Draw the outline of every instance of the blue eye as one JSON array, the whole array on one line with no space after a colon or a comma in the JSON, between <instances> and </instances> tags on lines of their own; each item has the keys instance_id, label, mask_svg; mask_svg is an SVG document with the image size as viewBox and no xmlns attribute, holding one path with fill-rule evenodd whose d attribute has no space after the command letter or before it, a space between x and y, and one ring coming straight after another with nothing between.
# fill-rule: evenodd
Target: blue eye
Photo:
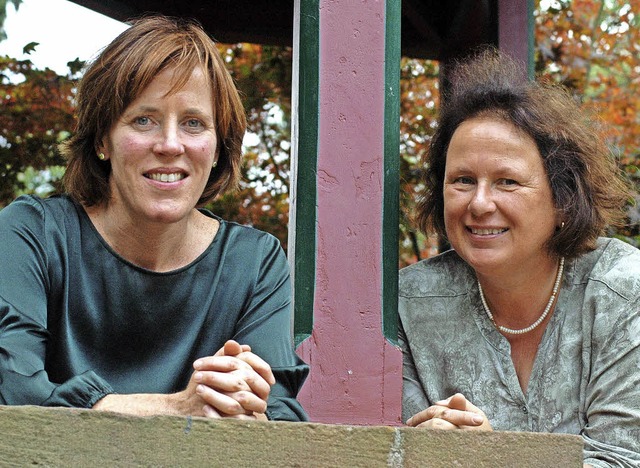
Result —
<instances>
[{"instance_id":1,"label":"blue eye","mask_svg":"<svg viewBox=\"0 0 640 468\"><path fill-rule=\"evenodd\" d=\"M197 119L189 119L187 122L187 126L191 128L196 128L202 125L202 123Z\"/></svg>"},{"instance_id":2,"label":"blue eye","mask_svg":"<svg viewBox=\"0 0 640 468\"><path fill-rule=\"evenodd\" d=\"M150 119L148 117L144 116L140 116L135 119L135 123L139 125L144 126L148 125L150 123Z\"/></svg>"}]
</instances>

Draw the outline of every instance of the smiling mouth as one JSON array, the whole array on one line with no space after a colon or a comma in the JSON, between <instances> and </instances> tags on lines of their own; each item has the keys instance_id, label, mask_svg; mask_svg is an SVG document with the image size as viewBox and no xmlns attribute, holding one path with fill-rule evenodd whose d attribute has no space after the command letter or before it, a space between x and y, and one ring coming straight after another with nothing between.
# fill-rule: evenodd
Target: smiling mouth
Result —
<instances>
[{"instance_id":1,"label":"smiling mouth","mask_svg":"<svg viewBox=\"0 0 640 468\"><path fill-rule=\"evenodd\" d=\"M152 180L165 183L169 183L178 181L183 179L187 176L182 173L155 173L151 174L145 174L144 176Z\"/></svg>"},{"instance_id":2,"label":"smiling mouth","mask_svg":"<svg viewBox=\"0 0 640 468\"><path fill-rule=\"evenodd\" d=\"M495 235L503 233L509 230L507 228L495 229L479 229L469 228L472 234L481 235Z\"/></svg>"}]
</instances>

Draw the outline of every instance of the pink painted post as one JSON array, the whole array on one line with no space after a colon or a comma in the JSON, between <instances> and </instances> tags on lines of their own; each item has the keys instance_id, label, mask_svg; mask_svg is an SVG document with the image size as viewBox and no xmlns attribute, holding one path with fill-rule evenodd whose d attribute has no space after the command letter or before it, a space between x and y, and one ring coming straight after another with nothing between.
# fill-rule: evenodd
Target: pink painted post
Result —
<instances>
[{"instance_id":1,"label":"pink painted post","mask_svg":"<svg viewBox=\"0 0 640 468\"><path fill-rule=\"evenodd\" d=\"M369 424L399 424L401 411L402 361L400 350L384 338L382 328L382 257L385 97L385 1L353 1L319 0L319 122L317 168L317 245L313 332L297 351L311 366L311 372L300 397L312 421L330 423Z\"/></svg>"},{"instance_id":2,"label":"pink painted post","mask_svg":"<svg viewBox=\"0 0 640 468\"><path fill-rule=\"evenodd\" d=\"M508 53L513 57L529 64L530 69L533 65L531 62L532 58L533 40L533 0L499 0L498 5L498 30L499 32L498 43L499 48Z\"/></svg>"}]
</instances>

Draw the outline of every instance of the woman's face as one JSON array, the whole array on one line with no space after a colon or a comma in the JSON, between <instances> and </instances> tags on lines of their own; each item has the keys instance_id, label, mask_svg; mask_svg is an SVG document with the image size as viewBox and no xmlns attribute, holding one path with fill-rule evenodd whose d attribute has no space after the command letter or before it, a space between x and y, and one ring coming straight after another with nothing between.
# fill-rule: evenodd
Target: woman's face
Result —
<instances>
[{"instance_id":1,"label":"woman's face","mask_svg":"<svg viewBox=\"0 0 640 468\"><path fill-rule=\"evenodd\" d=\"M184 87L171 94L167 94L173 83L173 68L161 72L125 110L112 127L100 149L111 162L110 188L112 193L107 209L113 209L133 220L166 223L171 223L186 219L197 203L205 187L216 156L217 143L211 90L203 70L196 68Z\"/></svg>"},{"instance_id":2,"label":"woman's face","mask_svg":"<svg viewBox=\"0 0 640 468\"><path fill-rule=\"evenodd\" d=\"M446 232L452 247L479 273L515 272L519 268L530 268L534 263L548 260L548 251L544 244L553 236L557 221L551 190L541 157L533 139L506 121L493 117L476 117L463 122L453 134L446 157L444 188L444 211Z\"/></svg>"}]
</instances>

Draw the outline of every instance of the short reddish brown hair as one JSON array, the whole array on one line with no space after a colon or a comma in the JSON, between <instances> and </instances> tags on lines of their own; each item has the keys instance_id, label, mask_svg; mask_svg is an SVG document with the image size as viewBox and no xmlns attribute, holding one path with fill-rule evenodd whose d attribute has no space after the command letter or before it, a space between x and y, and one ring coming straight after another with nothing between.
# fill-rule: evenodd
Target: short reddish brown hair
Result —
<instances>
[{"instance_id":1,"label":"short reddish brown hair","mask_svg":"<svg viewBox=\"0 0 640 468\"><path fill-rule=\"evenodd\" d=\"M171 92L176 91L186 83L195 68L201 67L211 86L219 155L217 167L212 171L198 204L206 204L218 195L236 187L240 176L243 137L246 129L245 111L234 83L214 42L196 21L155 15L141 18L132 22L131 26L110 43L88 67L79 85L77 96L77 122L74 135L60 146L61 153L69 160L64 179L65 191L78 201L89 206L108 201L110 196L109 181L111 170L110 161L100 161L97 157L97 149L116 121L158 74L168 67L176 67L175 82Z\"/></svg>"}]
</instances>

